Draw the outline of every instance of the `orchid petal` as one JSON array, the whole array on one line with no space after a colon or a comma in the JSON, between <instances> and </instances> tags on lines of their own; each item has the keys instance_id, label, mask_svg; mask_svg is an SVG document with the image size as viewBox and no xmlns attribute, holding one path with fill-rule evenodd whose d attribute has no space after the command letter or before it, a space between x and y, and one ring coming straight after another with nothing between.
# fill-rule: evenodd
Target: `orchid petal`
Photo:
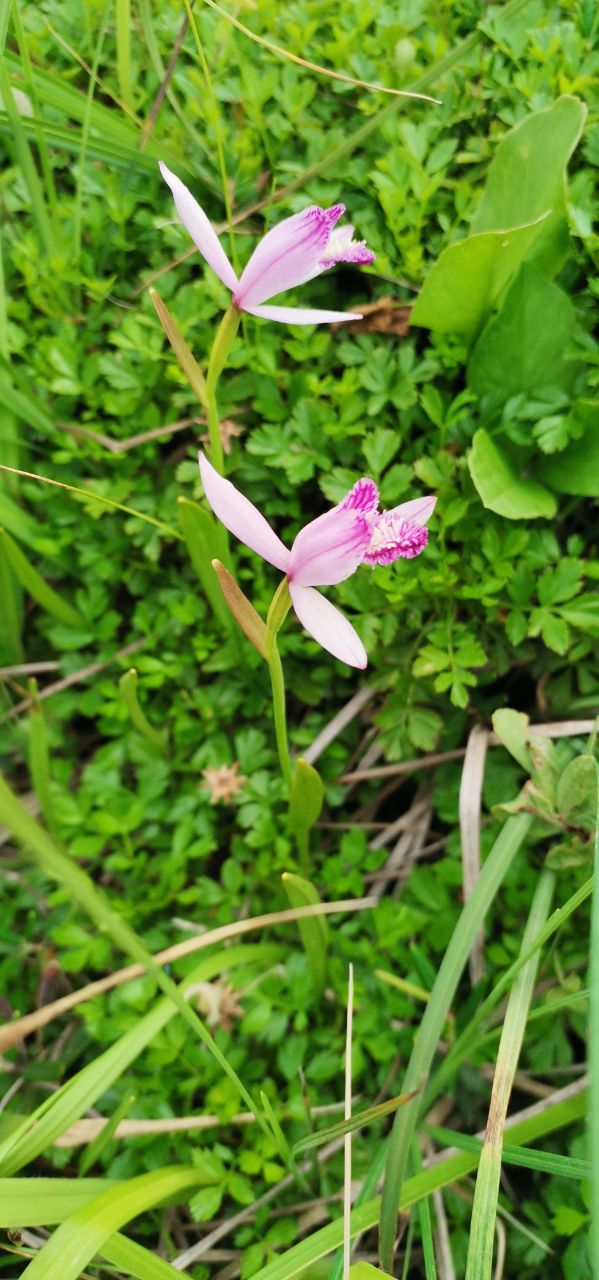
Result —
<instances>
[{"instance_id":1,"label":"orchid petal","mask_svg":"<svg viewBox=\"0 0 599 1280\"><path fill-rule=\"evenodd\" d=\"M339 505L312 521L299 532L293 544L290 555L289 572L290 579L303 586L334 585L348 578L358 567L369 544L371 533L371 522L360 512L353 509L346 509Z\"/></svg>"},{"instance_id":2,"label":"orchid petal","mask_svg":"<svg viewBox=\"0 0 599 1280\"><path fill-rule=\"evenodd\" d=\"M306 630L321 646L335 657L351 666L362 669L367 666L367 655L363 644L352 625L338 609L319 592L312 588L291 581L289 588L294 608L299 620Z\"/></svg>"},{"instance_id":3,"label":"orchid petal","mask_svg":"<svg viewBox=\"0 0 599 1280\"><path fill-rule=\"evenodd\" d=\"M412 521L417 524L424 526L428 521L434 509L437 499L433 496L430 495L423 497L411 500L396 507L390 510L386 515Z\"/></svg>"},{"instance_id":4,"label":"orchid petal","mask_svg":"<svg viewBox=\"0 0 599 1280\"><path fill-rule=\"evenodd\" d=\"M263 238L254 251L241 276L234 300L241 309L259 305L279 293L302 283L315 274L321 256L328 241L333 220L333 211L326 211L316 206L312 206L276 224Z\"/></svg>"},{"instance_id":5,"label":"orchid petal","mask_svg":"<svg viewBox=\"0 0 599 1280\"><path fill-rule=\"evenodd\" d=\"M201 254L220 280L232 291L236 289L238 281L233 268L208 217L187 188L167 167L164 163L160 161L159 166L161 174L171 190L180 219Z\"/></svg>"},{"instance_id":6,"label":"orchid petal","mask_svg":"<svg viewBox=\"0 0 599 1280\"><path fill-rule=\"evenodd\" d=\"M216 516L229 531L243 543L271 564L283 572L288 572L290 553L257 508L227 480L221 477L202 452L198 455L202 482L207 499Z\"/></svg>"},{"instance_id":7,"label":"orchid petal","mask_svg":"<svg viewBox=\"0 0 599 1280\"><path fill-rule=\"evenodd\" d=\"M326 323L339 323L363 319L361 313L352 313L272 305L250 306L240 303L241 309L257 317L291 325L304 325Z\"/></svg>"}]
</instances>

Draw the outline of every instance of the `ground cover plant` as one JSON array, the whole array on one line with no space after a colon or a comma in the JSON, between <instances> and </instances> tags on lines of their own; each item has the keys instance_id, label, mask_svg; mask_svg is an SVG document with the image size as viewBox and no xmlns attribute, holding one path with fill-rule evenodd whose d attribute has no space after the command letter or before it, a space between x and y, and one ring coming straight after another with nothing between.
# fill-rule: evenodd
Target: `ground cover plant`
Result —
<instances>
[{"instance_id":1,"label":"ground cover plant","mask_svg":"<svg viewBox=\"0 0 599 1280\"><path fill-rule=\"evenodd\" d=\"M0 922L0 1262L6 1276L254 1277L523 1277L599 1277L598 918L593 916L599 605L594 537L599 470L596 331L597 15L592 4L522 0L484 7L435 0L332 6L321 0L250 4L5 0L0 6L0 134L3 149L0 306L0 850L3 904Z\"/></svg>"}]
</instances>

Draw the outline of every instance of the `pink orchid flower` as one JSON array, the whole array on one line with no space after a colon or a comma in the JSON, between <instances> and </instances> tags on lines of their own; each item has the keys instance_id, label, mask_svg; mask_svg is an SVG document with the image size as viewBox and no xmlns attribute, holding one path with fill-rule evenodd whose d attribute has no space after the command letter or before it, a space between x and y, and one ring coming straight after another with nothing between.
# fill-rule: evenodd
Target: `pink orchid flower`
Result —
<instances>
[{"instance_id":1,"label":"pink orchid flower","mask_svg":"<svg viewBox=\"0 0 599 1280\"><path fill-rule=\"evenodd\" d=\"M426 525L437 501L431 496L415 499L386 512L378 512L379 498L376 484L369 477L358 480L343 501L305 526L295 539L289 551L256 507L213 467L201 451L199 457L200 472L205 493L212 510L228 530L248 547L287 575L290 595L296 615L304 627L320 645L338 659L358 668L367 666L367 655L362 642L350 622L315 588L337 584L351 576L361 563L386 566L399 558L411 559L422 552L428 541Z\"/></svg>"},{"instance_id":2,"label":"pink orchid flower","mask_svg":"<svg viewBox=\"0 0 599 1280\"><path fill-rule=\"evenodd\" d=\"M231 292L234 306L255 316L280 322L301 325L362 319L361 314L290 307L261 305L273 296L308 281L339 262L369 264L375 256L362 241L353 241L353 225L336 228L336 224L345 211L343 203L326 210L313 205L275 225L262 239L251 256L239 280L209 219L184 184L161 162L160 171L171 190L180 219L206 262Z\"/></svg>"}]
</instances>

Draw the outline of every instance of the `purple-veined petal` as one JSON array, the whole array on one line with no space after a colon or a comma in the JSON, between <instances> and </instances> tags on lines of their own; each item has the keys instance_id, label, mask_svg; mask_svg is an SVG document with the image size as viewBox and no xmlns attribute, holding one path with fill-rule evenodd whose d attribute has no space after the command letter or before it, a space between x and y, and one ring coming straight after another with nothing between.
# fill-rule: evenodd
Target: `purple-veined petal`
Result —
<instances>
[{"instance_id":1,"label":"purple-veined petal","mask_svg":"<svg viewBox=\"0 0 599 1280\"><path fill-rule=\"evenodd\" d=\"M354 485L346 497L339 505L342 510L350 509L369 516L374 517L378 509L379 499L378 489L374 481L369 477L361 477Z\"/></svg>"},{"instance_id":2,"label":"purple-veined petal","mask_svg":"<svg viewBox=\"0 0 599 1280\"><path fill-rule=\"evenodd\" d=\"M234 296L235 303L242 309L257 306L274 296L303 282L314 275L323 251L329 239L331 229L340 214L341 205L325 211L317 206L311 206L277 224L263 237L254 251L242 274Z\"/></svg>"},{"instance_id":3,"label":"purple-veined petal","mask_svg":"<svg viewBox=\"0 0 599 1280\"><path fill-rule=\"evenodd\" d=\"M218 473L201 451L198 456L202 482L207 499L216 516L229 531L243 543L281 571L286 573L289 567L290 553L257 508L228 481Z\"/></svg>"},{"instance_id":4,"label":"purple-veined petal","mask_svg":"<svg viewBox=\"0 0 599 1280\"><path fill-rule=\"evenodd\" d=\"M405 503L401 504L387 512L386 515L412 521L420 525L425 525L428 521L434 509L437 500L435 496L428 495L424 497L411 500Z\"/></svg>"},{"instance_id":5,"label":"purple-veined petal","mask_svg":"<svg viewBox=\"0 0 599 1280\"><path fill-rule=\"evenodd\" d=\"M293 544L290 555L289 572L290 579L303 586L335 585L349 577L361 562L370 540L372 522L358 511L344 508L339 505L312 521L299 532Z\"/></svg>"},{"instance_id":6,"label":"purple-veined petal","mask_svg":"<svg viewBox=\"0 0 599 1280\"><path fill-rule=\"evenodd\" d=\"M257 317L287 324L304 325L327 323L339 323L362 319L362 313L351 313L314 309L272 305L249 306L240 304L241 309Z\"/></svg>"},{"instance_id":7,"label":"purple-veined petal","mask_svg":"<svg viewBox=\"0 0 599 1280\"><path fill-rule=\"evenodd\" d=\"M204 211L181 180L172 173L164 163L160 161L159 166L161 174L171 190L180 219L201 254L220 280L233 292L237 286L237 277L213 227Z\"/></svg>"},{"instance_id":8,"label":"purple-veined petal","mask_svg":"<svg viewBox=\"0 0 599 1280\"><path fill-rule=\"evenodd\" d=\"M299 620L312 637L325 649L335 657L351 666L362 669L367 666L367 655L364 647L354 628L341 612L316 589L291 582L289 588L294 608Z\"/></svg>"}]
</instances>

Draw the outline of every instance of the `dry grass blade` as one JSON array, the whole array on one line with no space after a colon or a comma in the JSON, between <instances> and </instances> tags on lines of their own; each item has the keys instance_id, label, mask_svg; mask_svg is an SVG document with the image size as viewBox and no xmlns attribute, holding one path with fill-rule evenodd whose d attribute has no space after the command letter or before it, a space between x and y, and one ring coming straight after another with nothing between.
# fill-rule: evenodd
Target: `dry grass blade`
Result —
<instances>
[{"instance_id":1,"label":"dry grass blade","mask_svg":"<svg viewBox=\"0 0 599 1280\"><path fill-rule=\"evenodd\" d=\"M146 643L145 638L133 642L119 650L107 660L90 664L49 685L44 689L36 693L36 701L45 700L81 682L91 678L121 659L127 657L141 649ZM8 710L1 719L8 721L29 710L32 706L34 701L30 698L26 698Z\"/></svg>"},{"instance_id":2,"label":"dry grass blade","mask_svg":"<svg viewBox=\"0 0 599 1280\"><path fill-rule=\"evenodd\" d=\"M370 847L374 849L381 848L388 844L399 834L399 838L394 845L384 866L377 874L373 889L374 896L379 900L390 881L395 881L394 897L402 885L398 877L405 878L413 864L418 858L424 846L429 828L432 810L429 792L419 791L415 797L409 809L370 842Z\"/></svg>"},{"instance_id":3,"label":"dry grass blade","mask_svg":"<svg viewBox=\"0 0 599 1280\"><path fill-rule=\"evenodd\" d=\"M446 762L464 758L467 748L457 748L449 751L429 754L413 760L371 768L365 768L344 774L338 781L345 784L380 778L392 777L412 773L421 768L430 768ZM529 726L529 734L554 739L563 737L584 736L592 733L596 725L596 720L573 720L533 724ZM487 745L493 747L502 745L497 735L488 730Z\"/></svg>"},{"instance_id":4,"label":"dry grass blade","mask_svg":"<svg viewBox=\"0 0 599 1280\"><path fill-rule=\"evenodd\" d=\"M204 0L213 10L228 21L243 34L273 54L280 56L318 74L358 87L400 98L404 97L439 104L439 100L425 94L406 90L397 90L350 76L319 65L294 54L253 32L232 15L218 5L215 0Z\"/></svg>"},{"instance_id":5,"label":"dry grass blade","mask_svg":"<svg viewBox=\"0 0 599 1280\"><path fill-rule=\"evenodd\" d=\"M481 726L475 725L469 733L461 779L459 797L459 810L464 900L469 899L480 872L480 826L484 772L489 732ZM473 942L469 963L470 980L474 986L484 973L484 932L482 924Z\"/></svg>"},{"instance_id":6,"label":"dry grass blade","mask_svg":"<svg viewBox=\"0 0 599 1280\"><path fill-rule=\"evenodd\" d=\"M200 1115L151 1119L132 1119L119 1121L112 1136L115 1139L129 1139L146 1136L198 1131L217 1128L226 1125L244 1126L255 1123L255 1116L250 1112L240 1112L225 1120L216 1115ZM111 1122L103 1117L79 1119L69 1126L54 1142L53 1146L69 1148L91 1144ZM313 1108L313 1115L328 1115L343 1108L343 1103L334 1103ZM0 1112L12 1094L24 1083L20 1078L12 1086L0 1103Z\"/></svg>"},{"instance_id":7,"label":"dry grass blade","mask_svg":"<svg viewBox=\"0 0 599 1280\"><path fill-rule=\"evenodd\" d=\"M375 693L374 687L366 685L355 694L349 701L331 720L321 731L304 753L303 758L308 764L313 764L331 743L351 722L373 697Z\"/></svg>"},{"instance_id":8,"label":"dry grass blade","mask_svg":"<svg viewBox=\"0 0 599 1280\"><path fill-rule=\"evenodd\" d=\"M350 912L369 909L378 905L375 896L320 903L304 907L287 909L237 921L180 942L155 954L152 960L159 965L170 963L208 947L252 931L316 916ZM83 1002L145 974L147 968L139 963L129 965L62 997L30 1014L0 1028L0 1052L17 1043L54 1019Z\"/></svg>"}]
</instances>

